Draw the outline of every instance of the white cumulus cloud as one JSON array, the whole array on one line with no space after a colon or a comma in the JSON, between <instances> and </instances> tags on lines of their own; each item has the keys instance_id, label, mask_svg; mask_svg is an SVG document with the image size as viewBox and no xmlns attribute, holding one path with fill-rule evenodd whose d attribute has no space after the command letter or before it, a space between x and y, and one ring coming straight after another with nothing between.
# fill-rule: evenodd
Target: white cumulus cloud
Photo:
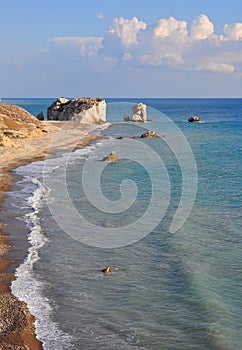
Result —
<instances>
[{"instance_id":1,"label":"white cumulus cloud","mask_svg":"<svg viewBox=\"0 0 242 350\"><path fill-rule=\"evenodd\" d=\"M242 40L242 23L236 23L232 24L225 24L224 29L225 34L227 35L230 40Z\"/></svg>"},{"instance_id":2,"label":"white cumulus cloud","mask_svg":"<svg viewBox=\"0 0 242 350\"><path fill-rule=\"evenodd\" d=\"M113 19L111 25L105 33L104 37L81 37L77 36L69 37L57 37L50 40L56 44L64 46L66 50L71 50L71 44L76 51L77 46L80 57L96 57L105 65L126 65L132 69L139 69L142 67L157 67L163 70L170 70L174 69L183 71L201 70L213 72L236 74L239 75L242 73L242 53L241 49L242 31L242 23L227 24L223 27L225 35L215 33L214 29L214 25L206 15L202 14L194 19L190 27L186 21L177 19L173 17L167 18L160 18L154 27L149 26L144 22L135 17L128 19L122 17Z\"/></svg>"},{"instance_id":3,"label":"white cumulus cloud","mask_svg":"<svg viewBox=\"0 0 242 350\"><path fill-rule=\"evenodd\" d=\"M191 38L194 40L204 40L210 37L214 32L214 26L213 24L206 15L202 14L199 15L199 16L194 19L191 27L190 34Z\"/></svg>"},{"instance_id":4,"label":"white cumulus cloud","mask_svg":"<svg viewBox=\"0 0 242 350\"><path fill-rule=\"evenodd\" d=\"M122 45L125 47L130 47L137 44L137 36L140 30L145 30L147 26L145 22L141 21L136 17L133 17L131 20L122 17L118 18L114 18L112 24L107 33L109 35L117 36L120 40Z\"/></svg>"},{"instance_id":5,"label":"white cumulus cloud","mask_svg":"<svg viewBox=\"0 0 242 350\"><path fill-rule=\"evenodd\" d=\"M174 18L175 17L171 17L167 19L163 18L158 21L157 25L154 29L154 35L157 37L163 38L171 36L176 37L187 37L188 32L187 29L187 22L185 21L180 21Z\"/></svg>"}]
</instances>

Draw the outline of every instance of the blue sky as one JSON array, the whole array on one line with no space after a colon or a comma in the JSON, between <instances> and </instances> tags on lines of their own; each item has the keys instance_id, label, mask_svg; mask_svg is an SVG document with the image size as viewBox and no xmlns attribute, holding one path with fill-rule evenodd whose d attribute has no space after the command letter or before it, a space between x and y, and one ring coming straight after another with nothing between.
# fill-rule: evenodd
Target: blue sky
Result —
<instances>
[{"instance_id":1,"label":"blue sky","mask_svg":"<svg viewBox=\"0 0 242 350\"><path fill-rule=\"evenodd\" d=\"M223 1L191 0L149 1L125 0L121 1L111 0L68 1L44 0L37 2L30 0L1 0L1 16L0 27L1 43L0 66L0 97L51 97L64 96L139 97L242 97L242 0Z\"/></svg>"}]
</instances>

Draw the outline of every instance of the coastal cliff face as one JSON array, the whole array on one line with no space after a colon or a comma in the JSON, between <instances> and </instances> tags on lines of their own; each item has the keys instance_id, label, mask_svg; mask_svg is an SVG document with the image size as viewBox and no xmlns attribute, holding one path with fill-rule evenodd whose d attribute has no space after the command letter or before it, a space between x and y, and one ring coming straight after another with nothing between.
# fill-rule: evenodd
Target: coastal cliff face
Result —
<instances>
[{"instance_id":1,"label":"coastal cliff face","mask_svg":"<svg viewBox=\"0 0 242 350\"><path fill-rule=\"evenodd\" d=\"M0 146L15 147L15 141L26 138L30 137L41 136L48 131L44 128L40 121L39 121L32 115L24 109L20 107L11 105L0 105Z\"/></svg>"},{"instance_id":2,"label":"coastal cliff face","mask_svg":"<svg viewBox=\"0 0 242 350\"><path fill-rule=\"evenodd\" d=\"M75 98L71 100L64 98L58 98L52 105L48 107L47 114L47 120L72 121L77 121L81 123L88 124L104 124L106 121L106 103L104 99L98 98Z\"/></svg>"}]
</instances>

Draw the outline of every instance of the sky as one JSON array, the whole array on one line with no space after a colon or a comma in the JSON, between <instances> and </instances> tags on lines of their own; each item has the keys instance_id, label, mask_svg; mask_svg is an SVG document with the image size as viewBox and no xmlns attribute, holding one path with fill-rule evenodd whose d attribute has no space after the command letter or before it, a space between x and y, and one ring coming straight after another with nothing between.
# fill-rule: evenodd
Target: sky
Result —
<instances>
[{"instance_id":1,"label":"sky","mask_svg":"<svg viewBox=\"0 0 242 350\"><path fill-rule=\"evenodd\" d=\"M242 0L221 1L213 0L151 0L147 1L141 0L67 0L44 0L40 1L26 0L0 0L0 35L1 39L0 64L0 97L103 97L242 97Z\"/></svg>"}]
</instances>

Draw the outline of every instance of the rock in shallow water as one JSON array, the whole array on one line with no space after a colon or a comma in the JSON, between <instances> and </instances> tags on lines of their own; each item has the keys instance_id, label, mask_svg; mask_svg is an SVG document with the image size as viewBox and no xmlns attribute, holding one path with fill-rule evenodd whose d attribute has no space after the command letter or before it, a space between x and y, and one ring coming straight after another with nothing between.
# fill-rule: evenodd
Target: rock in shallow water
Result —
<instances>
[{"instance_id":1,"label":"rock in shallow water","mask_svg":"<svg viewBox=\"0 0 242 350\"><path fill-rule=\"evenodd\" d=\"M188 121L191 122L200 122L200 118L196 116L193 116L189 118Z\"/></svg>"},{"instance_id":2,"label":"rock in shallow water","mask_svg":"<svg viewBox=\"0 0 242 350\"><path fill-rule=\"evenodd\" d=\"M118 162L119 160L117 153L114 151L113 150L110 154L102 159L103 161Z\"/></svg>"},{"instance_id":3,"label":"rock in shallow water","mask_svg":"<svg viewBox=\"0 0 242 350\"><path fill-rule=\"evenodd\" d=\"M130 117L126 114L123 115L123 120L126 122L130 121L135 122L146 122L147 120L147 113L146 108L148 107L144 104L142 103L138 103L140 104L135 105L131 108L132 110L132 116Z\"/></svg>"},{"instance_id":4,"label":"rock in shallow water","mask_svg":"<svg viewBox=\"0 0 242 350\"><path fill-rule=\"evenodd\" d=\"M142 134L141 137L142 138L152 138L156 137L156 135L154 131L150 130L148 131L147 132Z\"/></svg>"}]
</instances>

